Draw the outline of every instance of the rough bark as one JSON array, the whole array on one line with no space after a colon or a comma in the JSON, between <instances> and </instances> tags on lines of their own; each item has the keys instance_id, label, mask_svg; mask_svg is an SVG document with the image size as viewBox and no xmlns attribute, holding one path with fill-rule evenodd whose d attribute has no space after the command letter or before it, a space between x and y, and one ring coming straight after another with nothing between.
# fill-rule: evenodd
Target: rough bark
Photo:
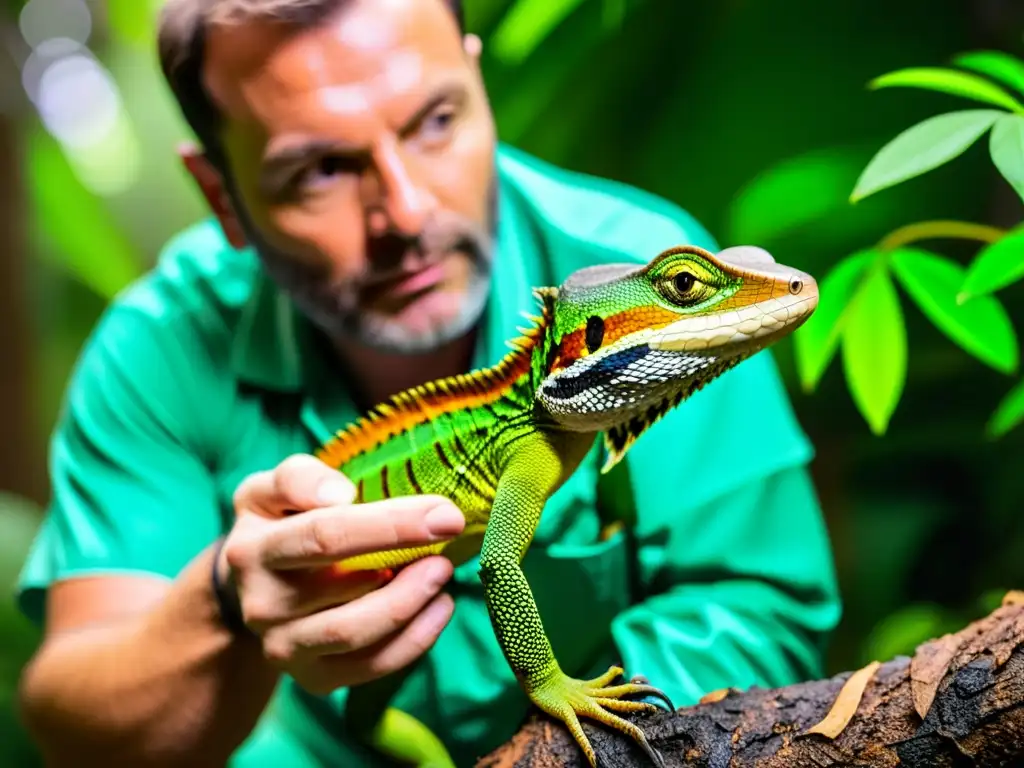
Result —
<instances>
[{"instance_id":1,"label":"rough bark","mask_svg":"<svg viewBox=\"0 0 1024 768\"><path fill-rule=\"evenodd\" d=\"M668 766L787 768L796 767L927 768L1024 765L1024 593L1009 593L998 610L958 632L920 645L912 658L901 657L827 679L773 689L729 690L707 695L697 706L630 717L643 729ZM584 758L564 728L544 715L533 715L510 741L478 762L477 768L547 768L551 766L586 766ZM602 766L646 766L650 763L629 740L585 722L584 726Z\"/></svg>"}]
</instances>

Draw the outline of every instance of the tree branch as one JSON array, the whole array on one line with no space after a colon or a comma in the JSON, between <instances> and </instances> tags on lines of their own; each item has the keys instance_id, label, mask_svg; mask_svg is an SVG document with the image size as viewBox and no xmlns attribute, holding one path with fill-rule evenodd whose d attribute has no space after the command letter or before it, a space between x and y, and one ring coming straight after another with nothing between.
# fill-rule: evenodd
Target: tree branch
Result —
<instances>
[{"instance_id":1,"label":"tree branch","mask_svg":"<svg viewBox=\"0 0 1024 768\"><path fill-rule=\"evenodd\" d=\"M800 683L777 689L727 690L707 695L698 705L656 714L632 716L670 766L789 768L794 767L927 768L1024 765L1024 593L1010 592L998 610L958 632L921 644L912 658L902 657L823 680ZM547 768L551 766L586 766L585 760L563 726L544 715L535 713L509 742L479 761L476 768ZM627 739L585 721L584 726L603 766L648 766L645 756Z\"/></svg>"}]
</instances>

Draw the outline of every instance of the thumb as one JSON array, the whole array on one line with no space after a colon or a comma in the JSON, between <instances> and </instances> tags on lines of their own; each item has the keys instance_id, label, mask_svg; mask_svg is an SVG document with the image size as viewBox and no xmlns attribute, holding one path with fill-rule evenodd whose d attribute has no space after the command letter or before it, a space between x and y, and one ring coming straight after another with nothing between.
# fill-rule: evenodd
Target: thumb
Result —
<instances>
[{"instance_id":1,"label":"thumb","mask_svg":"<svg viewBox=\"0 0 1024 768\"><path fill-rule=\"evenodd\" d=\"M294 453L271 470L259 472L249 476L239 486L235 495L235 506L237 513L246 510L267 517L278 517L323 507L350 504L356 499L356 489L352 482L341 473L311 455Z\"/></svg>"}]
</instances>

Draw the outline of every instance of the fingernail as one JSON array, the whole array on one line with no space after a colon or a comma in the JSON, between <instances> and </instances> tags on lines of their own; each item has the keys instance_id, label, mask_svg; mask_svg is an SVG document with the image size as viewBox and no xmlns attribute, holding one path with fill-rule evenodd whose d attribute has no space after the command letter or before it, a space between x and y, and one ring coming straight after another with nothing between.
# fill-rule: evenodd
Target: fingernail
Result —
<instances>
[{"instance_id":1,"label":"fingernail","mask_svg":"<svg viewBox=\"0 0 1024 768\"><path fill-rule=\"evenodd\" d=\"M353 501L354 497L352 484L343 479L337 478L330 478L320 483L317 492L317 497L318 503L324 506L349 503Z\"/></svg>"},{"instance_id":2,"label":"fingernail","mask_svg":"<svg viewBox=\"0 0 1024 768\"><path fill-rule=\"evenodd\" d=\"M441 631L450 619L454 609L454 602L449 595L443 593L423 610L423 621L432 633Z\"/></svg>"},{"instance_id":3,"label":"fingernail","mask_svg":"<svg viewBox=\"0 0 1024 768\"><path fill-rule=\"evenodd\" d=\"M452 569L448 561L439 559L429 565L423 579L431 586L438 589L447 583L452 574Z\"/></svg>"},{"instance_id":4,"label":"fingernail","mask_svg":"<svg viewBox=\"0 0 1024 768\"><path fill-rule=\"evenodd\" d=\"M441 504L429 511L425 517L425 522L431 534L440 537L447 537L455 535L461 532L464 526L464 519L462 514L455 506L448 504Z\"/></svg>"}]
</instances>

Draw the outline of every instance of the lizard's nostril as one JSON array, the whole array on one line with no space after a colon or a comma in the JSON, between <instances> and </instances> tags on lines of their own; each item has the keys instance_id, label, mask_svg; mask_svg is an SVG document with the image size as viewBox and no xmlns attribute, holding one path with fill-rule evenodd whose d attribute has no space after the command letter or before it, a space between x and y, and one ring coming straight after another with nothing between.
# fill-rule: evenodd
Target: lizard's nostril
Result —
<instances>
[{"instance_id":1,"label":"lizard's nostril","mask_svg":"<svg viewBox=\"0 0 1024 768\"><path fill-rule=\"evenodd\" d=\"M798 278L793 278L789 284L789 289L792 294L797 295L802 291L803 286L803 282Z\"/></svg>"}]
</instances>

